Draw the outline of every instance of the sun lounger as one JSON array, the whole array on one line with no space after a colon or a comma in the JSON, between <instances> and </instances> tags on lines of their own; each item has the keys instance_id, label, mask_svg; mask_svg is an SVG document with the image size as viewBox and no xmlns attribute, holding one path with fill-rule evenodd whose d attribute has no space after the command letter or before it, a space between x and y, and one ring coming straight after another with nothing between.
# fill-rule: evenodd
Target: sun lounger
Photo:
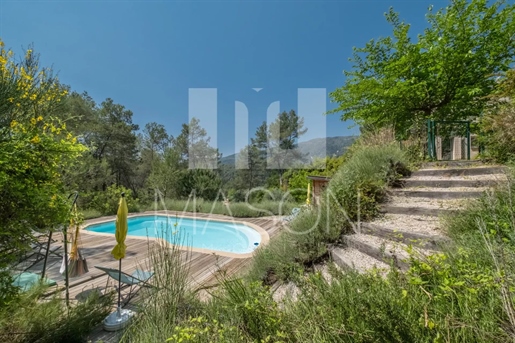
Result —
<instances>
[{"instance_id":1,"label":"sun lounger","mask_svg":"<svg viewBox=\"0 0 515 343\"><path fill-rule=\"evenodd\" d=\"M111 278L115 280L117 285L119 280L121 283L121 289L129 287L129 291L125 298L123 302L126 304L135 296L140 286L145 286L152 287L147 281L155 274L150 271L137 270L132 273L132 275L122 272L117 269L96 266L94 267L104 272ZM107 289L108 284L106 284Z\"/></svg>"},{"instance_id":2,"label":"sun lounger","mask_svg":"<svg viewBox=\"0 0 515 343\"><path fill-rule=\"evenodd\" d=\"M302 208L293 208L290 215L282 219L285 221L290 222L292 220L300 213L301 209Z\"/></svg>"},{"instance_id":3,"label":"sun lounger","mask_svg":"<svg viewBox=\"0 0 515 343\"><path fill-rule=\"evenodd\" d=\"M23 292L28 290L41 281L41 276L37 274L28 272L22 272L24 273L17 274L13 276L13 285L19 287ZM50 279L44 278L43 283L49 286L54 286L58 284L55 281Z\"/></svg>"}]
</instances>

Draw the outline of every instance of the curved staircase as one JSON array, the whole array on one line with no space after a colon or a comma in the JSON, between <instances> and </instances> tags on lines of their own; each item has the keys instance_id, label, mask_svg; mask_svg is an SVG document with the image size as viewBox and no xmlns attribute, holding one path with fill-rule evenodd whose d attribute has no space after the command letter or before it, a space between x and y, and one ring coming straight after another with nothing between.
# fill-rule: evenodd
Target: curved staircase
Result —
<instances>
[{"instance_id":1,"label":"curved staircase","mask_svg":"<svg viewBox=\"0 0 515 343\"><path fill-rule=\"evenodd\" d=\"M358 232L342 236L343 245L331 248L331 257L336 264L345 269L355 269L360 272L364 272L375 267L386 270L391 264L404 271L409 267L406 261L408 245L422 254L430 253L438 249L447 239L440 225L440 217L462 208L468 199L479 197L485 190L506 179L503 166L490 166L474 161L450 161L424 164L421 169L412 173L411 177L401 180L399 187L390 190L389 201L381 206L382 215L377 219L371 222L361 224Z\"/></svg>"}]
</instances>

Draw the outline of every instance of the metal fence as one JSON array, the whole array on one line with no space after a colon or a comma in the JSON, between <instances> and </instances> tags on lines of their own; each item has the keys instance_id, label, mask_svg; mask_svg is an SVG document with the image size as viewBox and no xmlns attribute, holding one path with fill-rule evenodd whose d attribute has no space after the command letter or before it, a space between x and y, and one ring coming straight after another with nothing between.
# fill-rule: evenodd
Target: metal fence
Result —
<instances>
[{"instance_id":1,"label":"metal fence","mask_svg":"<svg viewBox=\"0 0 515 343\"><path fill-rule=\"evenodd\" d=\"M427 154L430 159L437 160L471 160L472 140L469 121L439 121L427 120Z\"/></svg>"}]
</instances>

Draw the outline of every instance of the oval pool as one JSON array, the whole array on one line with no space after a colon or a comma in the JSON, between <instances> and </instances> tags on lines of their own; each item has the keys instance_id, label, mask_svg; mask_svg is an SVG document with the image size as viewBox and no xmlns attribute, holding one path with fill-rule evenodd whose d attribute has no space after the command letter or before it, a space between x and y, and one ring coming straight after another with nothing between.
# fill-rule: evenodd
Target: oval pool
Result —
<instances>
[{"instance_id":1,"label":"oval pool","mask_svg":"<svg viewBox=\"0 0 515 343\"><path fill-rule=\"evenodd\" d=\"M261 234L254 229L246 225L238 223L194 218L177 217L171 217L160 215L153 215L151 216L140 216L128 218L128 236L159 238L163 238L171 243L189 246L195 248L214 250L238 254L245 254L250 253L258 247L261 243ZM89 225L85 229L86 231L114 235L115 231L115 221L110 221L102 223Z\"/></svg>"}]
</instances>

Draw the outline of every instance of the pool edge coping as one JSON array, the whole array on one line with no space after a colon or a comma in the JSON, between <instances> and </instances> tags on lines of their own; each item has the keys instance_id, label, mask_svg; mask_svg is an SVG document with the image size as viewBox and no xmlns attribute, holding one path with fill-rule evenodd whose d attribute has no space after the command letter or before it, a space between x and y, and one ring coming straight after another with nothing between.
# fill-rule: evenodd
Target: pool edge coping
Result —
<instances>
[{"instance_id":1,"label":"pool edge coping","mask_svg":"<svg viewBox=\"0 0 515 343\"><path fill-rule=\"evenodd\" d=\"M198 219L210 221L226 222L245 225L257 231L260 235L261 241L258 247L250 253L240 254L203 248L196 248L188 246L176 245L181 250L208 254L213 254L218 256L243 259L253 257L255 252L262 246L266 246L270 242L270 237L267 231L258 225L233 217L228 217L232 219L226 219L215 217L208 215L208 217L201 217L192 215L187 212L176 212L172 214L167 211L147 211L145 212L128 214L128 218L140 217L154 215L167 216L172 218L176 216L191 219ZM87 227L98 224L114 221L116 220L116 216L105 216L103 217L85 220L80 229L88 234L103 236L114 236L114 233L104 233L88 231ZM157 237L144 237L127 235L128 238L142 240L161 240L168 244L172 244L165 239Z\"/></svg>"}]
</instances>

